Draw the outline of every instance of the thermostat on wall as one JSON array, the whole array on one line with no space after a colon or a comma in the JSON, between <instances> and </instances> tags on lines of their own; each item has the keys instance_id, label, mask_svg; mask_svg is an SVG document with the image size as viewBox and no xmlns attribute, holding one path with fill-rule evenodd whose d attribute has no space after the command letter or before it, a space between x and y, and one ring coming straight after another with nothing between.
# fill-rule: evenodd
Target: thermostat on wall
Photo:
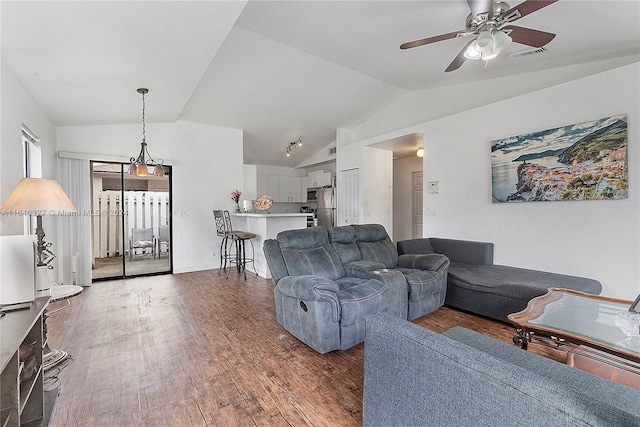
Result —
<instances>
[{"instance_id":1,"label":"thermostat on wall","mask_svg":"<svg viewBox=\"0 0 640 427\"><path fill-rule=\"evenodd\" d=\"M428 183L428 190L430 194L437 194L439 191L439 181L432 181Z\"/></svg>"}]
</instances>

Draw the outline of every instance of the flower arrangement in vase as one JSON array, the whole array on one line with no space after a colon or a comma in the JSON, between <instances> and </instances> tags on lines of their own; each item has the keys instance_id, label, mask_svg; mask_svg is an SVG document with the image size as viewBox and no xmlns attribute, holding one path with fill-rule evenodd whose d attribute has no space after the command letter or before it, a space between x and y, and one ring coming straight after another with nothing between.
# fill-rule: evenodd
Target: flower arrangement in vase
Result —
<instances>
[{"instance_id":1,"label":"flower arrangement in vase","mask_svg":"<svg viewBox=\"0 0 640 427\"><path fill-rule=\"evenodd\" d=\"M239 204L239 200L241 195L242 195L242 192L236 189L232 192L231 193L231 198L236 204L236 208L235 212L238 213L240 213L241 212Z\"/></svg>"}]
</instances>

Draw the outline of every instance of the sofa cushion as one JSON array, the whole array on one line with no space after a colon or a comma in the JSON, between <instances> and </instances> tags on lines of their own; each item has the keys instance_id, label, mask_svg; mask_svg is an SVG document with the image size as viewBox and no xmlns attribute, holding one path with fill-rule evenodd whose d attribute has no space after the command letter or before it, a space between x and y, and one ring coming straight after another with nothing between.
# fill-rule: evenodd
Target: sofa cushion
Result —
<instances>
[{"instance_id":1,"label":"sofa cushion","mask_svg":"<svg viewBox=\"0 0 640 427\"><path fill-rule=\"evenodd\" d=\"M441 293L442 289L437 285L438 279L442 276L439 272L427 270L410 270L400 269L405 276L408 284L409 292L409 301L415 301L423 298L427 295L430 295L436 293Z\"/></svg>"},{"instance_id":2,"label":"sofa cushion","mask_svg":"<svg viewBox=\"0 0 640 427\"><path fill-rule=\"evenodd\" d=\"M366 278L370 278L373 271L380 270L386 268L384 264L378 262L363 260L358 260L347 263L343 266L345 270L345 274L348 276Z\"/></svg>"},{"instance_id":3,"label":"sofa cushion","mask_svg":"<svg viewBox=\"0 0 640 427\"><path fill-rule=\"evenodd\" d=\"M354 282L344 281L338 282L340 289L338 293L341 309L341 321L342 326L362 322L366 317L372 313L383 313L388 311L391 304L391 300L386 294L388 291L386 284L376 278L363 281L357 280Z\"/></svg>"},{"instance_id":4,"label":"sofa cushion","mask_svg":"<svg viewBox=\"0 0 640 427\"><path fill-rule=\"evenodd\" d=\"M599 294L602 289L600 282L586 278L500 265L472 265L452 262L449 267L449 284L475 290L480 292L497 293L510 296L516 299L524 299L528 300L532 298L532 290L540 290L543 294L549 287L559 287L577 290L590 293ZM542 294L538 293L535 297Z\"/></svg>"},{"instance_id":5,"label":"sofa cushion","mask_svg":"<svg viewBox=\"0 0 640 427\"><path fill-rule=\"evenodd\" d=\"M324 277L333 280L337 279L345 275L343 266L333 246L329 243L327 230L323 227L314 227L306 229L284 231L278 234L277 239L280 245L283 259L290 276L305 275L315 275Z\"/></svg>"},{"instance_id":6,"label":"sofa cushion","mask_svg":"<svg viewBox=\"0 0 640 427\"><path fill-rule=\"evenodd\" d=\"M379 224L365 224L363 225L352 225L355 232L355 239L361 254L361 259L371 261L378 262L384 264L385 268L394 268L398 263L398 253L396 248L391 241L384 227Z\"/></svg>"},{"instance_id":7,"label":"sofa cushion","mask_svg":"<svg viewBox=\"0 0 640 427\"><path fill-rule=\"evenodd\" d=\"M329 238L337 253L342 263L345 264L362 259L361 253L355 240L355 229L351 226L340 226L336 227L332 227L328 229Z\"/></svg>"}]
</instances>

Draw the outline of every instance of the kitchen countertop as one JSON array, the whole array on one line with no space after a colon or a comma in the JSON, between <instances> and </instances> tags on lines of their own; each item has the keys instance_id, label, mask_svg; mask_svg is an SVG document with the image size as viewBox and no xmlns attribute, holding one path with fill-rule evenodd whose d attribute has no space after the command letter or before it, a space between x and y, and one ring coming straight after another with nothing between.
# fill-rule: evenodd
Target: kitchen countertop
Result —
<instances>
[{"instance_id":1,"label":"kitchen countertop","mask_svg":"<svg viewBox=\"0 0 640 427\"><path fill-rule=\"evenodd\" d=\"M240 217L302 217L313 216L313 213L235 213L234 215Z\"/></svg>"},{"instance_id":2,"label":"kitchen countertop","mask_svg":"<svg viewBox=\"0 0 640 427\"><path fill-rule=\"evenodd\" d=\"M253 262L247 268L254 271L260 276L264 278L272 278L269 270L263 248L264 242L269 239L275 239L280 232L287 230L306 229L313 214L311 213L243 213L231 214L235 229L241 230L255 234L255 238L250 240L250 244Z\"/></svg>"}]
</instances>

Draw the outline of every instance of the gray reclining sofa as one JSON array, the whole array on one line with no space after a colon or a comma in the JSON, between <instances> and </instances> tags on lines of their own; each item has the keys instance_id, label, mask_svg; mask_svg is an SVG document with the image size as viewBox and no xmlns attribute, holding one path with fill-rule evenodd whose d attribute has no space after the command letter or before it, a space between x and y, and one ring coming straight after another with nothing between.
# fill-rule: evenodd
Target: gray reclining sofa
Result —
<instances>
[{"instance_id":1,"label":"gray reclining sofa","mask_svg":"<svg viewBox=\"0 0 640 427\"><path fill-rule=\"evenodd\" d=\"M384 313L406 320L409 311L433 311L444 303L446 284L446 272L449 262L443 255L411 255L403 258L403 266L397 269L398 257L396 249L381 225L361 225L328 229L324 227L313 227L305 229L283 231L275 238L264 241L264 253L275 285L274 290L277 322L298 339L320 353L346 349L363 341L365 336L365 317L371 314ZM433 267L434 271L423 271L422 267ZM331 242L330 236L337 240Z\"/></svg>"},{"instance_id":2,"label":"gray reclining sofa","mask_svg":"<svg viewBox=\"0 0 640 427\"><path fill-rule=\"evenodd\" d=\"M441 335L404 320L376 314L367 319L364 371L363 421L364 427L381 426L574 426L640 426L640 391L631 388L520 349L492 338L461 327L454 327Z\"/></svg>"},{"instance_id":3,"label":"gray reclining sofa","mask_svg":"<svg viewBox=\"0 0 640 427\"><path fill-rule=\"evenodd\" d=\"M448 271L448 283L445 304L449 306L502 321L507 322L507 315L524 310L531 299L545 294L548 288L554 287L570 289L599 295L602 290L601 283L593 279L493 264L494 245L492 243L438 238L420 238L397 242L398 254L422 254L435 253L447 255L451 262Z\"/></svg>"}]
</instances>

